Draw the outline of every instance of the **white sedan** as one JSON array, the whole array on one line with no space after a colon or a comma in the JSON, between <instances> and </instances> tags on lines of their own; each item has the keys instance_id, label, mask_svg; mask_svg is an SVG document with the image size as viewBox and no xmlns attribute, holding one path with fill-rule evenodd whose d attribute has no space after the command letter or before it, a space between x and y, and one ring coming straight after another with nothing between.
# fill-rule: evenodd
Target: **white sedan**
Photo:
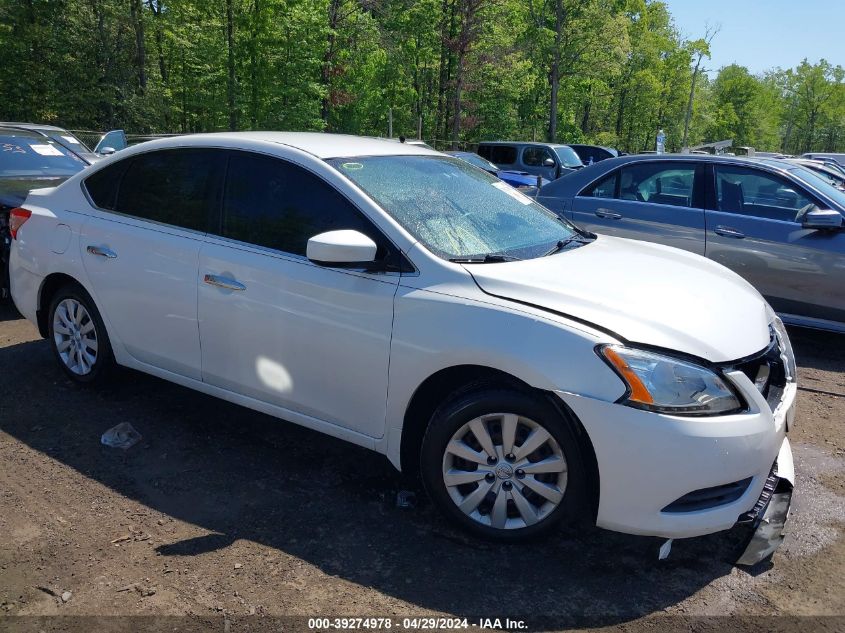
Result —
<instances>
[{"instance_id":1,"label":"white sedan","mask_svg":"<svg viewBox=\"0 0 845 633\"><path fill-rule=\"evenodd\" d=\"M11 288L16 306L47 337L66 376L79 383L101 382L121 364L384 453L397 468L420 475L433 501L452 520L481 536L513 541L547 531L562 520L584 519L615 531L672 538L704 535L780 511L764 523L782 526L794 477L786 432L794 422L795 365L786 330L757 291L735 274L704 258L672 248L586 233L480 169L428 149L389 141L324 134L255 132L199 135L150 142L122 151L52 189L32 191L23 207L12 212ZM759 557L771 553L780 534L760 537Z\"/></svg>"}]
</instances>

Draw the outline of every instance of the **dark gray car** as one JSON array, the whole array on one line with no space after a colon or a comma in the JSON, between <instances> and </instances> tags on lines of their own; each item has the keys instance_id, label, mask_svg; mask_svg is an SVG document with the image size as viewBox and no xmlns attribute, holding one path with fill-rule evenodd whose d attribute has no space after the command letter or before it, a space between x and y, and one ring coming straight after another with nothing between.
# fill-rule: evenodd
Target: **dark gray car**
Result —
<instances>
[{"instance_id":1,"label":"dark gray car","mask_svg":"<svg viewBox=\"0 0 845 633\"><path fill-rule=\"evenodd\" d=\"M617 236L655 242L695 252L729 267L753 284L788 323L845 333L845 194L804 168L781 160L691 155L636 155L605 160L542 187L538 201L562 216L591 231Z\"/></svg>"}]
</instances>

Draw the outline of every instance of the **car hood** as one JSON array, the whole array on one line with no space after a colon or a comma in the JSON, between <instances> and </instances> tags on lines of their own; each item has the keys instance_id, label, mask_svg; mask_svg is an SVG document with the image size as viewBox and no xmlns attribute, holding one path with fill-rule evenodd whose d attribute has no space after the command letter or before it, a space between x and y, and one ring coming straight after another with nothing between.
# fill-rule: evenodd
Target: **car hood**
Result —
<instances>
[{"instance_id":1,"label":"car hood","mask_svg":"<svg viewBox=\"0 0 845 633\"><path fill-rule=\"evenodd\" d=\"M22 204L25 200L28 194L32 189L53 187L57 186L69 178L69 176L63 176L59 177L0 177L0 206L16 207Z\"/></svg>"},{"instance_id":2,"label":"car hood","mask_svg":"<svg viewBox=\"0 0 845 633\"><path fill-rule=\"evenodd\" d=\"M520 185L536 186L537 182L537 176L525 172L513 170L500 170L495 174L503 181ZM543 184L550 182L543 178Z\"/></svg>"},{"instance_id":3,"label":"car hood","mask_svg":"<svg viewBox=\"0 0 845 633\"><path fill-rule=\"evenodd\" d=\"M669 247L600 235L591 243L550 256L515 262L464 265L485 293L550 310L608 331L630 343L658 347L693 355L714 362L732 361L759 352L769 344L769 310L765 301L753 287L733 272L700 256Z\"/></svg>"}]
</instances>

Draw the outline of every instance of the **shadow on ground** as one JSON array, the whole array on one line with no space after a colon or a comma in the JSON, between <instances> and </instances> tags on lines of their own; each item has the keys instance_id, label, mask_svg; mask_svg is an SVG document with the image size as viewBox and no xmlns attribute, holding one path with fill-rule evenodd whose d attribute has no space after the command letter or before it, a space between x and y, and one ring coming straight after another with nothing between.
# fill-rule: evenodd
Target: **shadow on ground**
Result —
<instances>
[{"instance_id":1,"label":"shadow on ground","mask_svg":"<svg viewBox=\"0 0 845 633\"><path fill-rule=\"evenodd\" d=\"M842 361L845 356L845 334L841 334L809 329L789 327L788 332L799 366L804 367L836 372L841 371Z\"/></svg>"},{"instance_id":2,"label":"shadow on ground","mask_svg":"<svg viewBox=\"0 0 845 633\"><path fill-rule=\"evenodd\" d=\"M10 321L22 319L22 317L10 300L0 300L0 322Z\"/></svg>"},{"instance_id":3,"label":"shadow on ground","mask_svg":"<svg viewBox=\"0 0 845 633\"><path fill-rule=\"evenodd\" d=\"M659 611L680 601L732 569L727 562L733 546L731 533L677 542L669 561L657 562L658 541L592 529L577 533L562 532L545 541L519 546L501 546L473 540L451 529L423 499L414 511L396 509L396 491L407 485L380 455L138 373L126 372L106 391L74 388L60 373L44 340L0 348L0 429L37 450L125 496L171 516L209 530L210 535L162 545L156 550L160 556L191 556L228 547L235 539L249 539L307 561L324 571L429 610L468 616L543 616L544 627L614 624ZM121 421L131 422L144 436L143 442L126 452L103 447L98 440L105 429ZM13 372L27 379L18 381L4 379Z\"/></svg>"}]
</instances>

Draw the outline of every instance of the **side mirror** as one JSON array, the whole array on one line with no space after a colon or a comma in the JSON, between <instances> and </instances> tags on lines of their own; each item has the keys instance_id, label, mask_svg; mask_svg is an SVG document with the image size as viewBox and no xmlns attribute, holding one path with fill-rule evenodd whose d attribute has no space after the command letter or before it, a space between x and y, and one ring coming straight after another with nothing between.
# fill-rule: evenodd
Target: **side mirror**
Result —
<instances>
[{"instance_id":1,"label":"side mirror","mask_svg":"<svg viewBox=\"0 0 845 633\"><path fill-rule=\"evenodd\" d=\"M331 267L368 268L375 260L377 249L375 242L365 235L355 230L338 230L318 234L307 241L306 254L307 258L317 264Z\"/></svg>"},{"instance_id":2,"label":"side mirror","mask_svg":"<svg viewBox=\"0 0 845 633\"><path fill-rule=\"evenodd\" d=\"M811 210L804 214L801 220L803 228L812 229L826 229L830 230L841 229L843 226L843 217L838 211L832 210Z\"/></svg>"},{"instance_id":3,"label":"side mirror","mask_svg":"<svg viewBox=\"0 0 845 633\"><path fill-rule=\"evenodd\" d=\"M543 166L546 167L550 168L555 166L555 161L551 158L547 158L543 160Z\"/></svg>"},{"instance_id":4,"label":"side mirror","mask_svg":"<svg viewBox=\"0 0 845 633\"><path fill-rule=\"evenodd\" d=\"M99 154L103 156L107 156L115 153L116 151L114 148L106 146L107 147L102 147L99 152Z\"/></svg>"}]
</instances>

